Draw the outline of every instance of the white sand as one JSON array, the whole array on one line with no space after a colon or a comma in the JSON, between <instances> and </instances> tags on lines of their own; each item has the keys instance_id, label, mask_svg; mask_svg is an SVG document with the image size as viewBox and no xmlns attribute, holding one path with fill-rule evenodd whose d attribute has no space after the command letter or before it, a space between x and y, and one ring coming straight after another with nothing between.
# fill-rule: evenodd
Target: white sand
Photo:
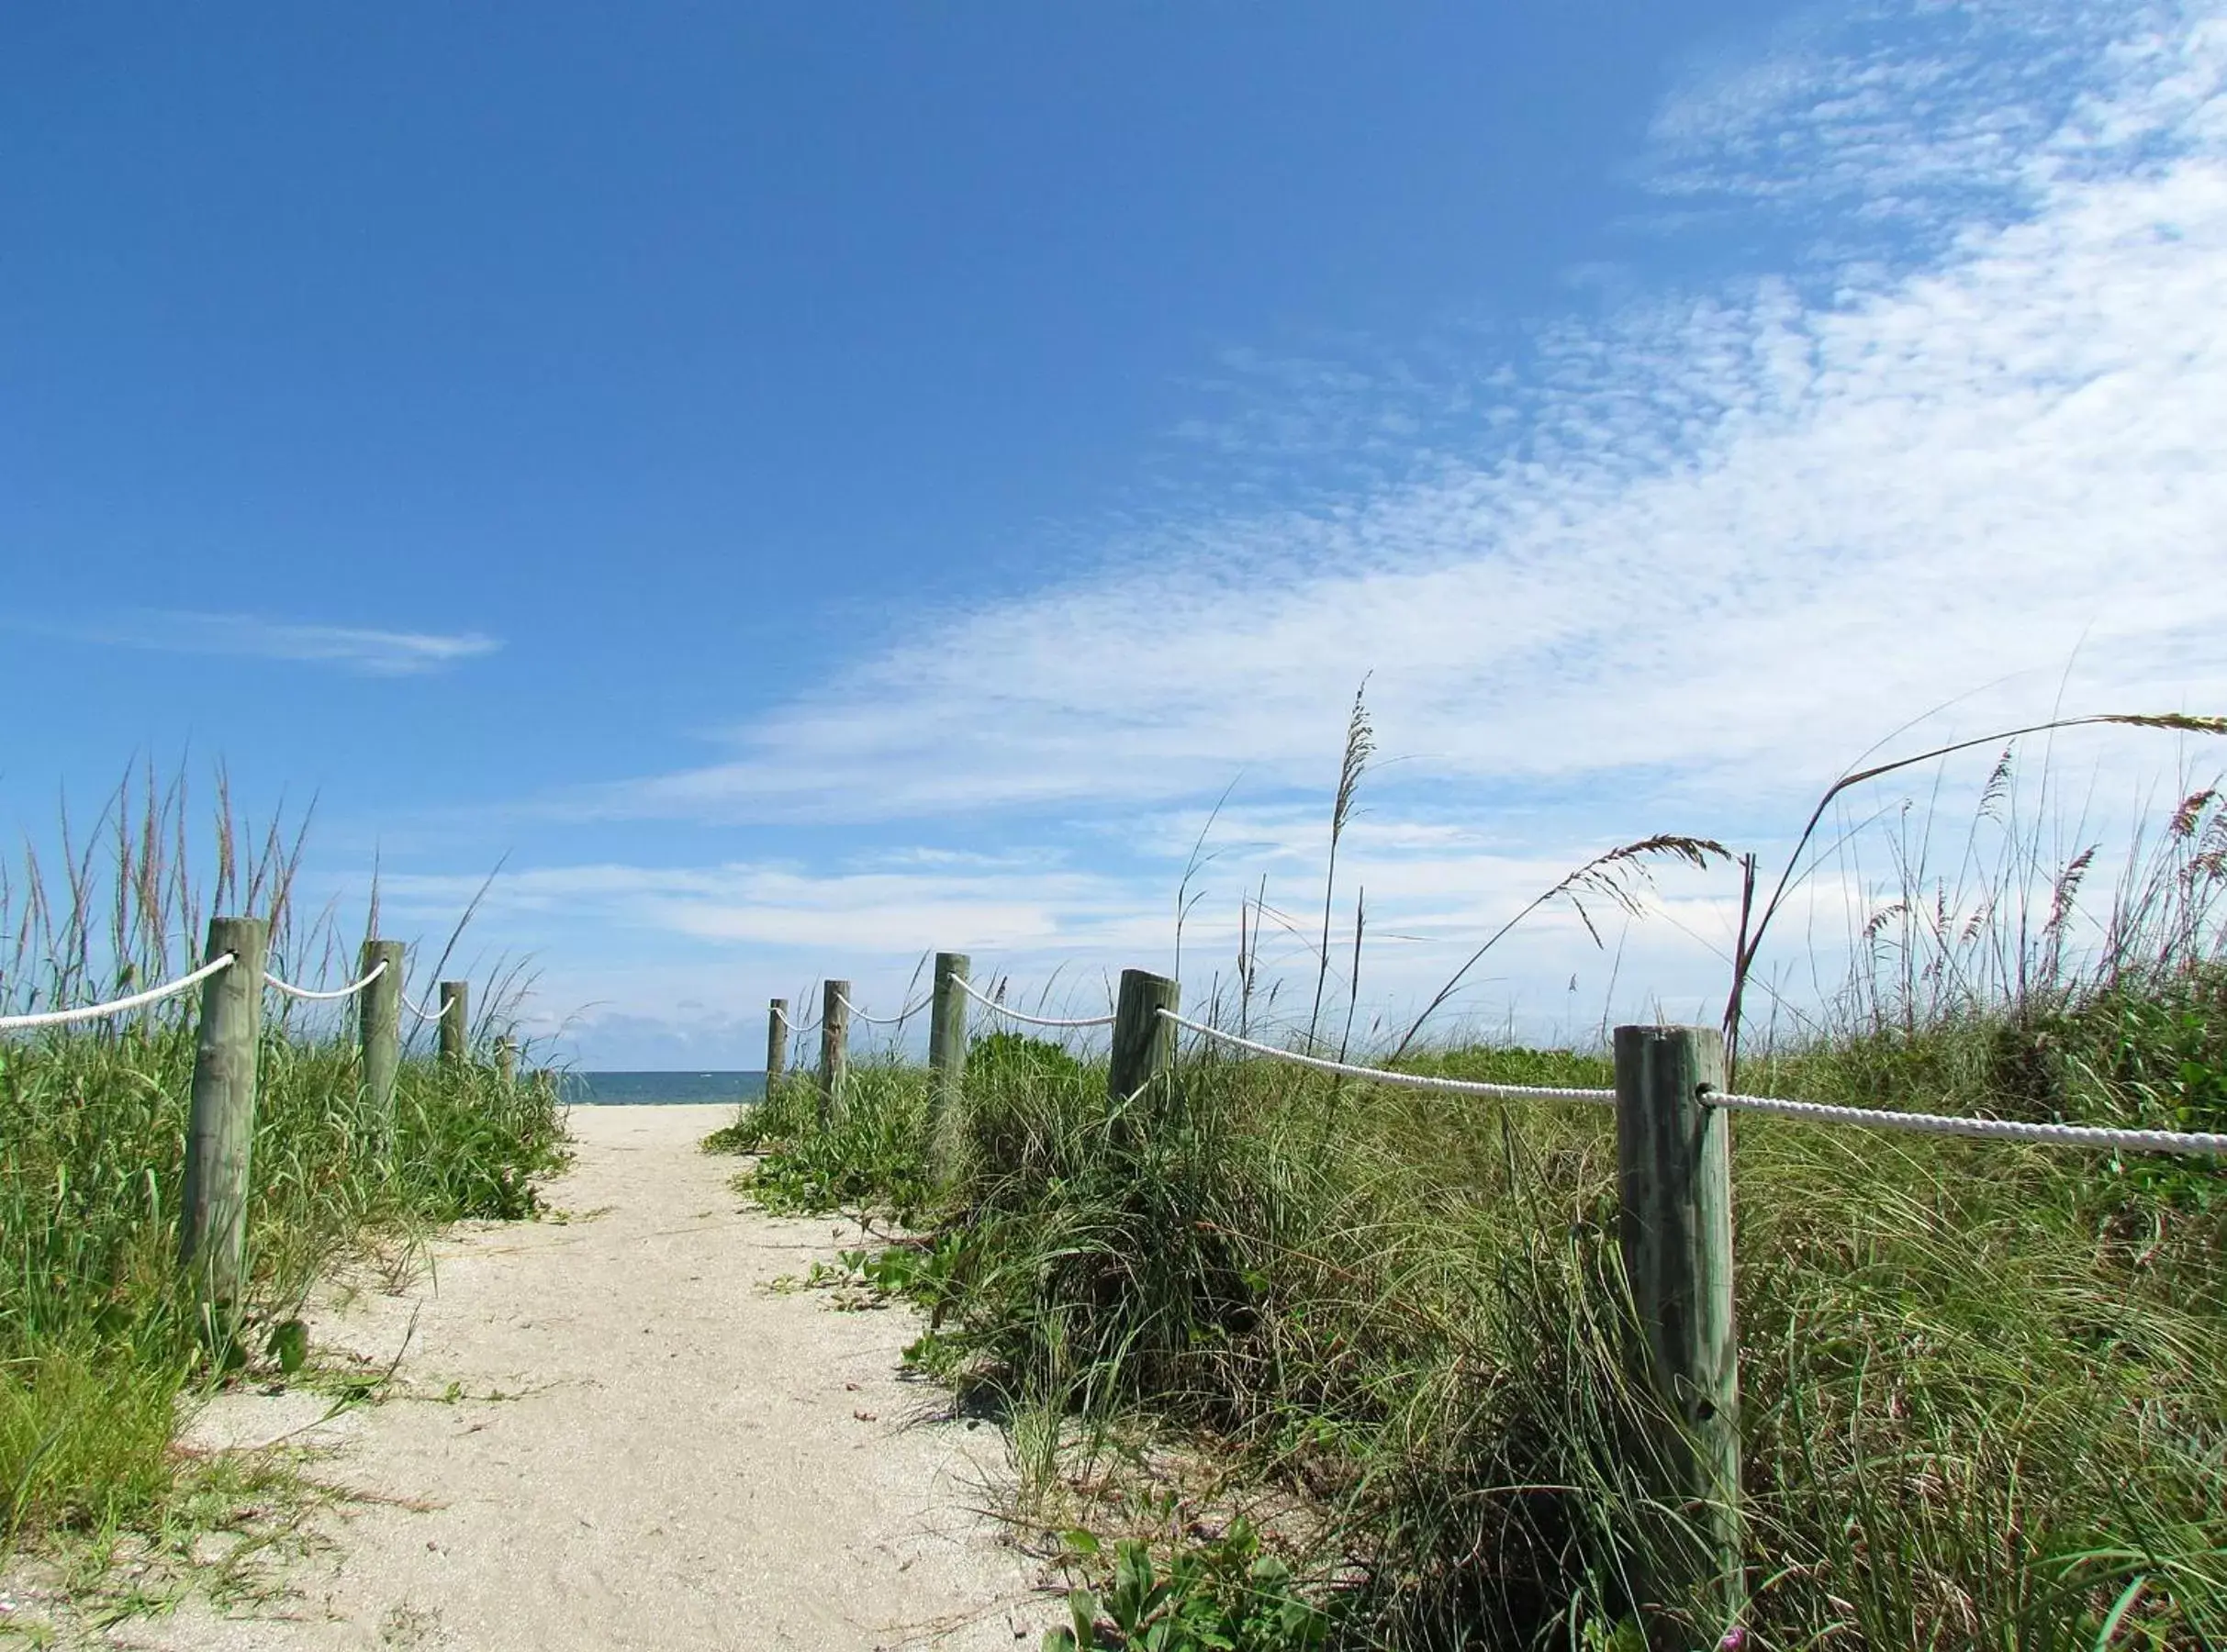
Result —
<instances>
[{"instance_id":1,"label":"white sand","mask_svg":"<svg viewBox=\"0 0 2227 1652\"><path fill-rule=\"evenodd\" d=\"M767 1219L725 1186L738 1161L698 1154L699 1138L733 1115L728 1107L585 1108L572 1111L578 1162L548 1193L569 1223L467 1224L437 1244L435 1270L396 1297L374 1292L312 1318L313 1344L390 1360L417 1314L397 1386L408 1396L349 1412L310 1435L339 1446L324 1478L400 1501L351 1502L324 1522L336 1544L283 1574L291 1596L228 1618L203 1602L110 1630L111 1644L150 1648L1029 1648L1053 1617L1024 1557L1001 1544L978 1488L1002 1469L1002 1446L992 1426L946 1420L942 1391L899 1377L899 1351L920 1327L908 1312L834 1312L826 1292L770 1293L764 1286L859 1240L829 1222ZM325 1402L301 1394L226 1396L195 1424L200 1440L252 1446L315 1421Z\"/></svg>"}]
</instances>

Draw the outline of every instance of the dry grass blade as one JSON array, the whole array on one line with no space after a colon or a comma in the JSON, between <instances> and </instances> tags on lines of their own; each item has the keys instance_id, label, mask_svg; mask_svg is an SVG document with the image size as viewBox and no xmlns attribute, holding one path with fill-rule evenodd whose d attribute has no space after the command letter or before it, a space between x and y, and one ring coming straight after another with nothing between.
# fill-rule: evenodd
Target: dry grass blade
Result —
<instances>
[{"instance_id":1,"label":"dry grass blade","mask_svg":"<svg viewBox=\"0 0 2227 1652\"><path fill-rule=\"evenodd\" d=\"M1856 786L1919 765L1981 747L2006 743L2031 735L2087 727L2115 726L2215 736L2227 735L2227 717L2174 713L2101 713L2054 720L1937 746L1920 753L1846 773L1823 792L1792 850L1751 932L1744 933L1736 954L1731 988L1728 996L1724 1027L1728 1047L1736 1050L1740 1015L1747 979L1773 921L1796 880L1796 873L1822 820L1834 800ZM2009 758L2007 751L1989 781L1988 793L1992 795Z\"/></svg>"},{"instance_id":2,"label":"dry grass blade","mask_svg":"<svg viewBox=\"0 0 2227 1652\"><path fill-rule=\"evenodd\" d=\"M1317 979L1308 1026L1306 1049L1314 1053L1329 963L1332 913L1337 852L1344 832L1352 817L1359 786L1375 749L1373 726L1364 699L1368 680L1365 675L1355 694L1343 748L1337 788L1335 794L1326 878Z\"/></svg>"},{"instance_id":3,"label":"dry grass blade","mask_svg":"<svg viewBox=\"0 0 2227 1652\"><path fill-rule=\"evenodd\" d=\"M1609 850L1581 865L1528 904L1493 933L1442 986L1407 1030L1391 1055L1394 1061L1407 1050L1432 1015L1446 1003L1470 972L1495 944L1535 911L1559 899L1568 900L1595 943L1601 944L1600 936L1583 903L1587 894L1606 898L1626 912L1638 917L1644 910L1633 884L1648 881L1650 862L1667 859L1704 870L1714 861L1731 862L1735 857L1723 844L1712 839L1668 833L1657 834Z\"/></svg>"},{"instance_id":4,"label":"dry grass blade","mask_svg":"<svg viewBox=\"0 0 2227 1652\"><path fill-rule=\"evenodd\" d=\"M1365 887L1357 891L1348 1009L1337 1057L1342 1062L1348 1059L1358 1006L1363 942L1366 926Z\"/></svg>"},{"instance_id":5,"label":"dry grass blade","mask_svg":"<svg viewBox=\"0 0 2227 1652\"><path fill-rule=\"evenodd\" d=\"M2184 840L2193 835L2199 823L2205 812L2220 795L2216 787L2207 787L2191 794L2184 798L2174 813L2168 828L2171 837Z\"/></svg>"}]
</instances>

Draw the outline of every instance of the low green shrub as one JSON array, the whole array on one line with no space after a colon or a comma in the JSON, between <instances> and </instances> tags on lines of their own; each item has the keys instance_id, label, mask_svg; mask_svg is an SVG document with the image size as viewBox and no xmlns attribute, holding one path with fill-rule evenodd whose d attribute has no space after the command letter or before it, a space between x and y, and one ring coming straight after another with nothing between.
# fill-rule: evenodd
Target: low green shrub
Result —
<instances>
[{"instance_id":1,"label":"low green shrub","mask_svg":"<svg viewBox=\"0 0 2227 1652\"><path fill-rule=\"evenodd\" d=\"M1161 1565L1141 1539L1123 1539L1116 1544L1103 1591L1074 1590L1069 1597L1070 1624L1047 1633L1044 1652L1076 1652L1106 1644L1157 1652L1318 1652L1332 1629L1327 1614L1295 1588L1289 1566L1275 1555L1264 1554L1253 1526L1240 1519L1218 1537L1181 1546ZM1085 1558L1098 1558L1102 1545L1088 1530L1066 1534L1069 1552Z\"/></svg>"},{"instance_id":2,"label":"low green shrub","mask_svg":"<svg viewBox=\"0 0 2227 1652\"><path fill-rule=\"evenodd\" d=\"M766 1154L757 1166L742 1173L737 1182L768 1210L784 1212L825 1211L870 1204L892 1209L904 1221L923 1208L930 1195L927 1088L924 1073L889 1063L854 1065L845 1074L842 1097L823 1124L818 1086L805 1075L786 1076L763 1101L745 1107L737 1121L706 1141L708 1150Z\"/></svg>"}]
</instances>

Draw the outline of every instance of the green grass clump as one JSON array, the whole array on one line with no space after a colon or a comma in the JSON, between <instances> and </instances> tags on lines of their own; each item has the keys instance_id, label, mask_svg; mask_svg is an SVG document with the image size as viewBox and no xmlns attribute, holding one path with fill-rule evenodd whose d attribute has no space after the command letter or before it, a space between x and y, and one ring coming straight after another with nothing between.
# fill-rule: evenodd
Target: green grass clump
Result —
<instances>
[{"instance_id":1,"label":"green grass clump","mask_svg":"<svg viewBox=\"0 0 2227 1652\"><path fill-rule=\"evenodd\" d=\"M735 1122L706 1140L708 1151L752 1154L778 1142L781 1147L739 1178L765 1209L778 1212L821 1211L870 1204L909 1222L930 1198L925 1071L888 1062L855 1065L846 1071L841 1102L823 1127L819 1088L808 1075L789 1075L772 1085L765 1100L743 1106Z\"/></svg>"},{"instance_id":2,"label":"green grass clump","mask_svg":"<svg viewBox=\"0 0 2227 1652\"><path fill-rule=\"evenodd\" d=\"M1734 1625L1706 1598L1650 1598L1684 1515L1662 1501L1665 1417L1628 1370L1613 1115L1606 1108L1423 1094L1198 1051L1133 1099L1109 1102L1103 1070L1000 1036L970 1065L957 1120L930 1121L917 1083L885 1073L823 1127L815 1109L775 1103L759 1119L757 1185L790 1208L901 1204L923 1232L853 1272L928 1310L919 1363L1005 1409L1027 1487L1105 1508L1110 1457L1151 1482L1158 1550L1128 1548L1077 1598L1073 1644L1386 1647L1713 1646L1730 1628L1747 1647L2182 1648L2227 1645L2227 1164L1731 1117L1748 1601ZM2055 833L2020 817L2019 781L2006 748L1964 832L1892 808L1815 837L1834 798L1908 765L1890 762L1835 784L1775 887L1747 859L1728 1021L1752 1035L1755 950L1785 893L1830 859L1873 910L1851 913L1848 984L1819 1018L1768 996L1803 1032L1745 1053L1737 1088L1870 1108L2209 1131L2227 1128L2227 789L2189 792L2157 834L2134 833L2104 911L2081 904L2098 845L2050 858ZM1225 1482L1187 1503L1155 1466L1174 1457L1237 1476L1274 1508L1274 1588L1251 1591L1213 1554L1236 1525ZM1456 1048L1410 1052L1413 1069L1527 1085L1606 1087L1610 1065L1589 1052ZM1659 851L1704 871L1730 858L1713 840L1662 837L1600 854L1532 902L1605 900L1643 918L1634 882ZM1358 698L1331 831L1334 846L1372 733ZM1304 1043L1317 1048L1332 943L1328 877ZM1241 948L1237 1021L1262 999L1255 933ZM1864 876L1857 840L1886 832L1890 883ZM2227 724L2168 716L2099 720L2210 734ZM1295 1589L1304 1608L1289 1622L1252 1608ZM1431 1001L1439 1006L1505 928Z\"/></svg>"},{"instance_id":3,"label":"green grass clump","mask_svg":"<svg viewBox=\"0 0 2227 1652\"><path fill-rule=\"evenodd\" d=\"M1653 1407L1623 1376L1612 1119L1606 1108L1481 1102L1323 1079L1268 1064L1197 1060L1124 1109L1108 1106L1102 1066L997 1060L969 1067L960 1166L940 1189L926 1187L927 1123L919 1077L877 1069L828 1132L804 1100L779 1098L760 1115L758 1189L783 1210L900 1202L932 1226L907 1267L878 1267L932 1312L922 1362L1013 1407L1024 1441L1118 1438L1124 1418L1171 1430L1312 1503L1304 1570L1349 1645L1601 1645L1635 1613L1653 1505ZM2094 1647L2109 1621L2118 1645L2210 1646L2227 1635L2227 1212L2218 1167L2171 1162L2155 1177L2100 1155L1737 1120L1735 1204L1754 1646ZM1870 1106L2028 1111L2207 1126L2219 1052L2218 977L2191 977L2149 996L2060 1004L2045 1021L1966 1020L1828 1043L1751 1067L1744 1085ZM1606 1084L1604 1060L1569 1053L1474 1049L1434 1053L1417 1066L1501 1081Z\"/></svg>"},{"instance_id":4,"label":"green grass clump","mask_svg":"<svg viewBox=\"0 0 2227 1652\"><path fill-rule=\"evenodd\" d=\"M60 1525L102 1528L145 1519L158 1510L173 1479L167 1446L180 1394L221 1367L176 1264L177 1211L193 1061L192 1030L183 1022L56 1036L0 1051L0 1479L17 1536ZM341 1252L381 1235L399 1238L461 1217L519 1218L536 1209L532 1180L559 1163L563 1130L546 1085L504 1087L491 1065L407 1061L398 1080L392 1137L360 1096L352 1044L270 1032L263 1041L249 1230L251 1284L240 1348L256 1354L271 1327L292 1317L315 1279Z\"/></svg>"},{"instance_id":5,"label":"green grass clump","mask_svg":"<svg viewBox=\"0 0 2227 1652\"><path fill-rule=\"evenodd\" d=\"M263 1496L265 1470L175 1456L171 1438L192 1398L264 1356L321 1274L345 1254L369 1246L408 1246L434 1225L464 1217L519 1219L536 1210L535 1179L562 1162L561 1110L546 1079L506 1085L491 1062L405 1060L389 1117L371 1107L361 1088L353 1008L265 1000L247 1228L249 1285L235 1316L206 1315L183 1281L176 1256L197 993L120 1019L0 1038L0 1557L28 1541L82 1535L97 1549L119 1532L223 1520L230 1490ZM27 849L19 867L0 874L0 1010L37 1009L99 1002L185 973L207 911L254 912L269 921L273 970L311 980L346 980L353 954L328 918L297 932L290 896L301 840L238 824L219 777L216 818L206 832L190 822L184 784L128 781L81 841L64 821L53 863ZM490 982L481 1032L516 996L515 973ZM299 1367L297 1332L278 1337L271 1374Z\"/></svg>"}]
</instances>

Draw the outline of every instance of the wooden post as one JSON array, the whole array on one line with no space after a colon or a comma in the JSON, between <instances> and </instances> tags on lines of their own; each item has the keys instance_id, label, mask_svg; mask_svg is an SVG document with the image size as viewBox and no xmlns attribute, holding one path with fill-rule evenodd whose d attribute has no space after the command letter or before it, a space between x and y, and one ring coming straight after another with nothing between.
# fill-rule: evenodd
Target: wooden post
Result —
<instances>
[{"instance_id":1,"label":"wooden post","mask_svg":"<svg viewBox=\"0 0 2227 1652\"><path fill-rule=\"evenodd\" d=\"M938 1174L948 1173L957 1156L957 1134L961 1120L963 1085L968 1046L968 1002L964 987L969 977L970 961L965 954L939 953L935 955L929 1031L929 1058L931 1091L931 1144Z\"/></svg>"},{"instance_id":2,"label":"wooden post","mask_svg":"<svg viewBox=\"0 0 2227 1652\"><path fill-rule=\"evenodd\" d=\"M515 1089L518 1063L518 1046L514 1036L505 1034L498 1039L496 1046L497 1062L499 1082L504 1092L508 1094Z\"/></svg>"},{"instance_id":3,"label":"wooden post","mask_svg":"<svg viewBox=\"0 0 2227 1652\"><path fill-rule=\"evenodd\" d=\"M820 1093L820 1123L824 1130L834 1122L847 1060L847 1036L850 985L847 981L829 980L824 982L821 1030Z\"/></svg>"},{"instance_id":4,"label":"wooden post","mask_svg":"<svg viewBox=\"0 0 2227 1652\"><path fill-rule=\"evenodd\" d=\"M1174 1013L1180 1007L1180 988L1177 981L1133 967L1122 972L1112 1038L1108 1082L1109 1099L1119 1106L1172 1066L1176 1045L1175 1028L1158 1013L1162 1009Z\"/></svg>"},{"instance_id":5,"label":"wooden post","mask_svg":"<svg viewBox=\"0 0 2227 1652\"><path fill-rule=\"evenodd\" d=\"M766 1096L770 1099L778 1083L786 1071L789 1038L789 1004L787 999L774 998L769 1002L766 1066Z\"/></svg>"},{"instance_id":6,"label":"wooden post","mask_svg":"<svg viewBox=\"0 0 2227 1652\"><path fill-rule=\"evenodd\" d=\"M362 948L360 974L368 974L384 964L379 975L358 995L358 1010L362 1081L366 1100L386 1144L394 1139L394 1100L400 1050L399 1032L405 950L402 942L369 939Z\"/></svg>"},{"instance_id":7,"label":"wooden post","mask_svg":"<svg viewBox=\"0 0 2227 1652\"><path fill-rule=\"evenodd\" d=\"M463 1062L466 1053L468 1027L468 983L460 979L440 982L439 1052L443 1061Z\"/></svg>"},{"instance_id":8,"label":"wooden post","mask_svg":"<svg viewBox=\"0 0 2227 1652\"><path fill-rule=\"evenodd\" d=\"M204 985L191 1095L181 1211L180 1258L206 1302L229 1318L244 1292L247 1213L255 1120L260 1020L268 927L261 919L215 918L210 921L205 962L230 953L235 962Z\"/></svg>"},{"instance_id":9,"label":"wooden post","mask_svg":"<svg viewBox=\"0 0 2227 1652\"><path fill-rule=\"evenodd\" d=\"M1714 1635L1734 1624L1745 1605L1740 1517L1740 1451L1733 1283L1729 1115L1704 1103L1705 1091L1724 1087L1723 1037L1716 1028L1625 1026L1615 1031L1620 1248L1635 1313L1631 1354L1675 1428L1653 1455L1669 1482L1659 1490L1684 1518L1662 1521L1649 1547L1658 1571L1643 1580L1648 1594L1658 1604L1692 1591L1713 1593L1722 1622L1694 1625Z\"/></svg>"}]
</instances>

